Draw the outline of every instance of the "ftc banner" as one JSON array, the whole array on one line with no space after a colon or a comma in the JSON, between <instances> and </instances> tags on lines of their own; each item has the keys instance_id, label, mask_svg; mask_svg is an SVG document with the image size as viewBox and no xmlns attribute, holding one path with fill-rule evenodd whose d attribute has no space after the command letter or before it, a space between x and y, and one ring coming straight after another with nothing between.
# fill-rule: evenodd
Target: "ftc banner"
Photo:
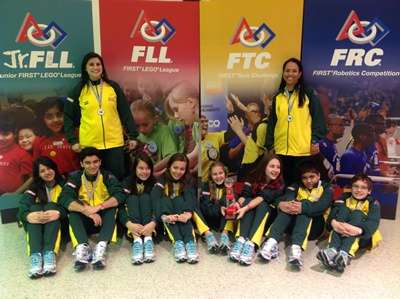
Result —
<instances>
[{"instance_id":1,"label":"ftc banner","mask_svg":"<svg viewBox=\"0 0 400 299\"><path fill-rule=\"evenodd\" d=\"M91 3L86 1L53 1L49 0L39 1L3 0L0 4L0 8L2 12L2 25L0 29L2 40L0 47L0 96L23 94L46 92L53 94L66 91L76 83L80 76L80 65L83 54L93 49L92 21L91 12Z\"/></svg>"},{"instance_id":2,"label":"ftc banner","mask_svg":"<svg viewBox=\"0 0 400 299\"><path fill-rule=\"evenodd\" d=\"M243 163L254 162L254 155L246 155L243 142L233 128L241 127L244 135L250 135L256 123L263 120L268 113L272 96L277 90L281 78L283 61L291 57L300 58L301 31L302 23L303 1L272 1L258 0L244 5L241 1L231 1L227 10L225 1L206 1L200 3L201 37L201 91L202 115L206 118L209 134L204 138L203 163L203 179L207 177L208 162L212 160L222 160L232 173L237 173ZM231 119L234 123L229 125Z\"/></svg>"},{"instance_id":3,"label":"ftc banner","mask_svg":"<svg viewBox=\"0 0 400 299\"><path fill-rule=\"evenodd\" d=\"M166 161L174 152L185 152L190 159L193 174L197 177L197 170L199 131L198 111L199 107L199 10L197 2L124 1L112 1L100 0L101 51L111 79L116 81L123 86L126 95L135 121L140 133L139 139L143 144L144 148L151 154L155 163L156 175L165 170Z\"/></svg>"},{"instance_id":4,"label":"ftc banner","mask_svg":"<svg viewBox=\"0 0 400 299\"><path fill-rule=\"evenodd\" d=\"M381 201L382 217L395 218L398 190L400 183L400 131L398 127L400 116L400 93L399 89L400 69L400 61L398 55L400 48L399 18L392 13L398 9L398 2L394 0L382 1L371 0L359 1L340 0L329 3L313 0L305 0L302 56L305 77L309 84L318 90L328 115L328 134L319 146L326 159L325 163L339 187L346 189L350 184L350 178L357 173L367 173L373 180L374 184L372 194Z\"/></svg>"}]
</instances>

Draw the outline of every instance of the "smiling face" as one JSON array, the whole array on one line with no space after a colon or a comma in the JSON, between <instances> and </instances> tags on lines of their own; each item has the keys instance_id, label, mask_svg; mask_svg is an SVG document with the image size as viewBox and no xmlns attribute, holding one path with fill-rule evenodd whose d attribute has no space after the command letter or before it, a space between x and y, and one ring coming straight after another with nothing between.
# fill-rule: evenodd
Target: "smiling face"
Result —
<instances>
[{"instance_id":1,"label":"smiling face","mask_svg":"<svg viewBox=\"0 0 400 299\"><path fill-rule=\"evenodd\" d=\"M172 178L175 180L179 180L184 176L186 168L186 162L184 161L174 161L171 165L169 170Z\"/></svg>"},{"instance_id":2,"label":"smiling face","mask_svg":"<svg viewBox=\"0 0 400 299\"><path fill-rule=\"evenodd\" d=\"M102 76L103 71L103 67L100 59L96 57L92 57L94 58L89 59L86 65L86 70L89 76L90 80L94 81L99 80Z\"/></svg>"},{"instance_id":3,"label":"smiling face","mask_svg":"<svg viewBox=\"0 0 400 299\"><path fill-rule=\"evenodd\" d=\"M101 165L101 161L100 158L95 155L91 155L93 156L88 156L84 158L82 162L80 162L81 166L84 170L85 174L92 176L97 175Z\"/></svg>"},{"instance_id":4,"label":"smiling face","mask_svg":"<svg viewBox=\"0 0 400 299\"><path fill-rule=\"evenodd\" d=\"M36 136L31 128L25 128L20 130L19 129L18 138L18 142L21 148L27 151L28 151L32 150L33 144L34 141Z\"/></svg>"},{"instance_id":5,"label":"smiling face","mask_svg":"<svg viewBox=\"0 0 400 299\"><path fill-rule=\"evenodd\" d=\"M53 169L46 166L42 164L39 164L39 177L46 183L50 183L54 181L55 177L55 172Z\"/></svg>"},{"instance_id":6,"label":"smiling face","mask_svg":"<svg viewBox=\"0 0 400 299\"><path fill-rule=\"evenodd\" d=\"M151 174L151 170L148 164L145 162L141 160L140 159L136 167L136 176L142 181L147 181L149 178Z\"/></svg>"},{"instance_id":7,"label":"smiling face","mask_svg":"<svg viewBox=\"0 0 400 299\"><path fill-rule=\"evenodd\" d=\"M359 200L363 200L364 199L369 195L371 194L371 191L369 186L367 182L362 180L356 180L352 185L351 189L352 195L355 199Z\"/></svg>"},{"instance_id":8,"label":"smiling face","mask_svg":"<svg viewBox=\"0 0 400 299\"><path fill-rule=\"evenodd\" d=\"M272 181L278 178L280 174L281 170L281 165L279 160L275 158L272 158L266 166L265 171L266 177L267 179Z\"/></svg>"},{"instance_id":9,"label":"smiling face","mask_svg":"<svg viewBox=\"0 0 400 299\"><path fill-rule=\"evenodd\" d=\"M63 128L64 125L63 114L57 106L54 106L47 110L44 115L44 119L43 119L46 126L52 133L56 134L61 132Z\"/></svg>"},{"instance_id":10,"label":"smiling face","mask_svg":"<svg viewBox=\"0 0 400 299\"><path fill-rule=\"evenodd\" d=\"M216 165L218 166L214 166L210 171L211 178L214 183L218 185L220 185L224 183L226 176L226 174L224 168L220 165Z\"/></svg>"},{"instance_id":11,"label":"smiling face","mask_svg":"<svg viewBox=\"0 0 400 299\"><path fill-rule=\"evenodd\" d=\"M286 85L290 90L294 88L300 78L302 73L300 71L299 67L296 63L292 62L288 62L285 67L283 71L283 78L286 83Z\"/></svg>"}]
</instances>

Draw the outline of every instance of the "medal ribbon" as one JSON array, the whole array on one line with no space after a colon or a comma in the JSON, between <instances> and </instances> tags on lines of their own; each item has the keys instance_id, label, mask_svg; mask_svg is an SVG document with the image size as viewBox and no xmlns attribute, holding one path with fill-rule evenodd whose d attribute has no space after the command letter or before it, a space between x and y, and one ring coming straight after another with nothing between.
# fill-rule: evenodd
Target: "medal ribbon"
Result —
<instances>
[{"instance_id":1,"label":"medal ribbon","mask_svg":"<svg viewBox=\"0 0 400 299\"><path fill-rule=\"evenodd\" d=\"M101 109L102 111L102 98L103 86L103 82L101 79L100 88L100 94L99 92L96 84L96 89L94 86L90 81L90 88L94 95L99 105L99 110Z\"/></svg>"},{"instance_id":2,"label":"medal ribbon","mask_svg":"<svg viewBox=\"0 0 400 299\"><path fill-rule=\"evenodd\" d=\"M100 176L98 173L96 179L92 184L92 188L89 188L89 183L85 175L83 173L81 178L85 189L88 195L89 199L89 204L91 200L94 207L94 195L97 184L99 180Z\"/></svg>"}]
</instances>

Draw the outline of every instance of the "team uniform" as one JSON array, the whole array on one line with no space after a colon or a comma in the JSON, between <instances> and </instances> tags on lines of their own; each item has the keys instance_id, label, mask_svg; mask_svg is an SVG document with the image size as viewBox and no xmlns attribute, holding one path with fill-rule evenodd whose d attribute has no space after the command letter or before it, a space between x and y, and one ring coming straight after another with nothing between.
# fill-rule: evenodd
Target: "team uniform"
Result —
<instances>
[{"instance_id":1,"label":"team uniform","mask_svg":"<svg viewBox=\"0 0 400 299\"><path fill-rule=\"evenodd\" d=\"M45 156L53 160L57 164L60 174L67 175L72 172L80 169L80 166L78 156L71 148L71 146L68 142L64 134L58 136L40 137L35 138L33 145L33 158L36 159L40 156Z\"/></svg>"},{"instance_id":2,"label":"team uniform","mask_svg":"<svg viewBox=\"0 0 400 299\"><path fill-rule=\"evenodd\" d=\"M270 227L266 234L268 239L260 253L265 260L269 260L278 256L278 250L277 243L288 228L292 223L293 227L291 234L291 253L289 257L289 263L296 266L302 266L301 254L301 250L306 250L308 240L311 230L317 230L320 235L323 231L325 222L323 214L328 208L331 202L332 193L330 184L325 182L319 181L318 186L310 190L296 183L287 188L282 200L289 201L295 200L301 202L301 213L296 215L287 214L279 210L276 218ZM312 228L314 222L316 227Z\"/></svg>"},{"instance_id":3,"label":"team uniform","mask_svg":"<svg viewBox=\"0 0 400 299\"><path fill-rule=\"evenodd\" d=\"M124 206L120 207L118 212L119 220L125 228L128 221L137 224L146 225L153 221L156 221L156 206L154 198L151 197L151 192L147 192L145 189L145 185L141 183L137 183L136 186L137 194L132 193L130 186L132 179L133 178L129 177L123 181L123 187L127 197ZM145 238L144 246L142 248L142 240L138 241L134 240L132 248L132 263L136 264L140 264L144 262L151 262L154 260L153 243L149 238L150 242ZM141 244L135 244L135 242L139 242Z\"/></svg>"},{"instance_id":4,"label":"team uniform","mask_svg":"<svg viewBox=\"0 0 400 299\"><path fill-rule=\"evenodd\" d=\"M0 150L0 194L11 192L13 192L19 188L24 182L24 176L29 176L32 172L32 159L30 155L24 150L20 148L17 144L13 144L9 147Z\"/></svg>"},{"instance_id":5,"label":"team uniform","mask_svg":"<svg viewBox=\"0 0 400 299\"><path fill-rule=\"evenodd\" d=\"M31 269L29 275L34 278L43 274L50 275L55 273L55 258L54 253L57 254L60 248L61 236L61 220L66 217L66 210L57 203L63 186L57 184L51 188L46 187L48 202L44 203L41 203L37 195L38 191L34 188L27 189L21 198L19 207L18 220L22 223L27 235L28 249L28 253L31 257L32 268ZM43 211L47 211L48 210L57 210L60 214L59 219L43 224L29 223L27 219L28 214L32 212ZM42 261L44 258L44 268L42 268Z\"/></svg>"},{"instance_id":6,"label":"team uniform","mask_svg":"<svg viewBox=\"0 0 400 299\"><path fill-rule=\"evenodd\" d=\"M327 249L320 251L317 257L327 266L331 268L336 268L339 272L343 272L345 267L350 264L350 257L354 257L357 250L361 247L365 247L374 248L382 238L378 229L380 218L380 207L379 202L370 197L368 197L363 200L358 200L352 197L351 193L345 193L342 197L334 202L332 209L327 222L329 225L333 219L341 222L345 222L362 229L362 234L358 236L343 236L332 230L329 237L329 243ZM329 229L333 228L328 225Z\"/></svg>"},{"instance_id":7,"label":"team uniform","mask_svg":"<svg viewBox=\"0 0 400 299\"><path fill-rule=\"evenodd\" d=\"M194 190L190 188L183 189L183 184L179 182L177 183L168 183L158 182L154 187L151 194L152 199L156 202L156 212L157 220L163 221L168 236L174 245L175 258L177 262L183 262L187 260L190 263L196 263L198 260L197 249L195 242L193 226L190 220L185 223L182 222L168 223L162 218L166 215L172 215L181 214L185 212L189 212L193 213L196 200L196 195Z\"/></svg>"},{"instance_id":8,"label":"team uniform","mask_svg":"<svg viewBox=\"0 0 400 299\"><path fill-rule=\"evenodd\" d=\"M322 108L318 98L315 97L312 92L306 92L304 103L302 107L298 107L299 99L299 94L296 89L291 93L286 90L281 91L273 98L271 110L269 117L266 138L266 148L269 150L274 149L276 154L279 155L283 163L283 169L297 169L299 164L306 157L311 156L310 147L312 143L316 143L326 135L326 127ZM286 183L292 183L298 179L294 171L284 173Z\"/></svg>"},{"instance_id":9,"label":"team uniform","mask_svg":"<svg viewBox=\"0 0 400 299\"><path fill-rule=\"evenodd\" d=\"M121 205L125 199L125 195L120 184L112 174L106 171L100 170L97 176L88 176L81 171L75 173L70 176L61 193L59 201L67 210L71 202L76 201L81 204L85 204L91 206L96 206L101 204L111 197L115 197ZM116 229L115 222L117 207L101 210L99 213L102 219L102 223L101 227L95 227L92 220L81 213L77 212L69 212L70 235L73 247L79 244L88 243L88 235L99 231L98 241L116 241Z\"/></svg>"},{"instance_id":10,"label":"team uniform","mask_svg":"<svg viewBox=\"0 0 400 299\"><path fill-rule=\"evenodd\" d=\"M82 89L78 85L67 99L64 109L64 126L68 142L72 145L78 143L78 139L75 134L75 128L79 126L79 143L82 148L91 146L100 150L102 157L102 164L104 168L112 172L118 179L122 179L125 171L124 156L124 128L130 139L136 139L138 134L124 94L118 84L113 81L109 83L99 80L91 85L85 84Z\"/></svg>"}]
</instances>

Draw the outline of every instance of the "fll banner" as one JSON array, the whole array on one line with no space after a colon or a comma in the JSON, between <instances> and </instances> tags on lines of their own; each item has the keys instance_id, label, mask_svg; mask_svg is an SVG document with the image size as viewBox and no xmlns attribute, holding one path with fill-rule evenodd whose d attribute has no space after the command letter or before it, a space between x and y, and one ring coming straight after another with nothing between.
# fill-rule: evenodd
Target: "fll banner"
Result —
<instances>
[{"instance_id":1,"label":"fll banner","mask_svg":"<svg viewBox=\"0 0 400 299\"><path fill-rule=\"evenodd\" d=\"M45 1L32 1L28 2L20 0L15 1L5 0L0 2L0 8L3 13L0 31L2 38L0 49L0 95L29 94L48 91L53 94L67 91L76 83L80 76L80 65L83 54L93 49L93 42L91 8L91 3L86 1L68 1L70 2L43 0Z\"/></svg>"},{"instance_id":2,"label":"fll banner","mask_svg":"<svg viewBox=\"0 0 400 299\"><path fill-rule=\"evenodd\" d=\"M249 153L245 153L246 149L244 144L228 124L226 116L237 117L243 121L243 128L244 134L249 135L257 122L261 121L264 115L268 113L271 99L280 83L283 62L290 57L300 58L300 51L303 5L303 1L273 1L257 0L244 4L240 1L230 1L228 10L224 1L205 1L200 3L201 37L201 108L202 113L207 119L209 133L204 142L203 160L208 164L209 160L220 159L226 164L231 172L237 173L243 163L252 163L262 153ZM203 178L206 178L207 166L203 165Z\"/></svg>"},{"instance_id":3,"label":"fll banner","mask_svg":"<svg viewBox=\"0 0 400 299\"><path fill-rule=\"evenodd\" d=\"M122 85L130 105L133 116L140 133L139 139L154 158L156 174L162 172L166 165L165 161L174 152L185 152L191 160L193 174L197 172L197 154L199 135L198 111L199 107L199 11L197 2L124 1L111 1L100 0L101 50L111 78Z\"/></svg>"},{"instance_id":4,"label":"fll banner","mask_svg":"<svg viewBox=\"0 0 400 299\"><path fill-rule=\"evenodd\" d=\"M377 197L381 203L383 217L395 218L398 188L400 184L400 156L398 123L400 119L399 85L400 73L400 62L398 55L400 48L399 18L392 12L398 9L398 2L394 0L382 1L370 0L362 1L353 1L343 0L327 3L315 0L305 0L302 58L304 66L304 74L309 83L320 92L320 97L328 111L328 135L320 145L321 152L325 155L327 167L332 169L339 187L349 186L349 178L360 172L370 175L374 182L373 195Z\"/></svg>"}]
</instances>

